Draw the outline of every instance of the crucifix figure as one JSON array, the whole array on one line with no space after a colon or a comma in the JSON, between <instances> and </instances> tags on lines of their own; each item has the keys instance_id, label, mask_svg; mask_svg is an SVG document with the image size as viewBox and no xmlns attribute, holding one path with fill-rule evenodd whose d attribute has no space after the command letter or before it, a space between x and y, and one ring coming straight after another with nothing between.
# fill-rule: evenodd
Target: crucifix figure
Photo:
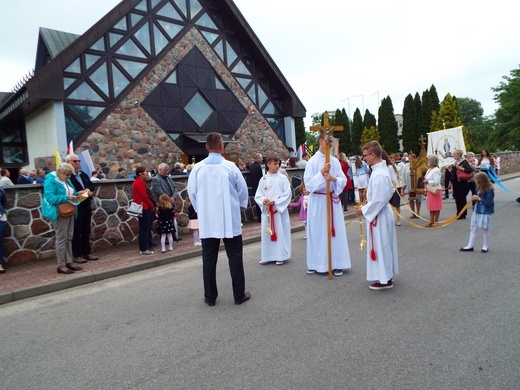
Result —
<instances>
[{"instance_id":1,"label":"crucifix figure","mask_svg":"<svg viewBox=\"0 0 520 390\"><path fill-rule=\"evenodd\" d=\"M335 158L330 156L330 148L332 144L334 131L342 131L344 126L334 126L329 123L328 113L324 112L323 125L319 126L311 126L309 130L320 132L319 139L319 152L314 155L308 163L304 175L304 181L308 191L310 192L308 216L309 220L307 236L307 259L308 273L327 272L330 280L334 271L334 276L339 276L343 273L342 269L350 268L350 260L344 222L343 208L340 203L339 197L346 184L346 177L341 168L339 161ZM325 239L327 243L327 251L325 254Z\"/></svg>"}]
</instances>

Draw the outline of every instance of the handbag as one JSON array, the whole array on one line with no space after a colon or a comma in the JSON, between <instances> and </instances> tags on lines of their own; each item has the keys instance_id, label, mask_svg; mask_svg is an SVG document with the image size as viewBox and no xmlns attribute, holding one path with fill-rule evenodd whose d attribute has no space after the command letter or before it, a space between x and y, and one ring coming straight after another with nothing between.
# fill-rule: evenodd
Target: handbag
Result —
<instances>
[{"instance_id":1,"label":"handbag","mask_svg":"<svg viewBox=\"0 0 520 390\"><path fill-rule=\"evenodd\" d=\"M436 193L437 195L438 189L438 188L427 184L426 187L427 191L435 195Z\"/></svg>"},{"instance_id":2,"label":"handbag","mask_svg":"<svg viewBox=\"0 0 520 390\"><path fill-rule=\"evenodd\" d=\"M473 177L472 172L466 172L463 170L457 170L456 173L457 177L459 181L467 181L471 179Z\"/></svg>"},{"instance_id":3,"label":"handbag","mask_svg":"<svg viewBox=\"0 0 520 390\"><path fill-rule=\"evenodd\" d=\"M63 218L68 218L74 215L76 211L76 207L72 204L70 202L66 202L57 206L58 212L59 215Z\"/></svg>"},{"instance_id":4,"label":"handbag","mask_svg":"<svg viewBox=\"0 0 520 390\"><path fill-rule=\"evenodd\" d=\"M131 200L127 208L127 214L134 217L142 217L143 212L143 208L142 204L138 204L132 201Z\"/></svg>"}]
</instances>

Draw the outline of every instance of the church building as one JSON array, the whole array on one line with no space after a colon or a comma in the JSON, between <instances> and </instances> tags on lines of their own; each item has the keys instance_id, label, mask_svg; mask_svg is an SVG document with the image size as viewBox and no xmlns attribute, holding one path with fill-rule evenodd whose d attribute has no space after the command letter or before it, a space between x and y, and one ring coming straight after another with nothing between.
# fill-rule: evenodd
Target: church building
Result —
<instances>
[{"instance_id":1,"label":"church building","mask_svg":"<svg viewBox=\"0 0 520 390\"><path fill-rule=\"evenodd\" d=\"M172 165L176 161L199 161L207 155L204 147L206 134L213 131L221 132L226 142L225 152L228 159L250 161L256 152L274 154L287 159L291 150L297 150L294 119L306 117L306 109L232 0L124 0L81 36L48 29L40 28L34 73L19 84L12 92L0 94L0 168L54 168L54 148L63 156L72 140L76 154L88 149L95 166L100 166L108 178L114 178L120 166L131 172L136 166L144 165L152 169L162 162Z\"/></svg>"}]
</instances>

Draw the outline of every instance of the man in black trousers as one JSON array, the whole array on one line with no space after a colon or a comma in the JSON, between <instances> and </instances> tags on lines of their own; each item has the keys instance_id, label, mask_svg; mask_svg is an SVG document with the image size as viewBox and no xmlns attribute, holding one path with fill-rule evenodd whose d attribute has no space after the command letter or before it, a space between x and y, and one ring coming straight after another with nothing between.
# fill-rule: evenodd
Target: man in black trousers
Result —
<instances>
[{"instance_id":1,"label":"man in black trousers","mask_svg":"<svg viewBox=\"0 0 520 390\"><path fill-rule=\"evenodd\" d=\"M248 187L252 188L252 192L250 195L254 197L256 193L259 183L263 175L263 171L261 165L263 161L263 156L258 152L255 156L255 161L251 165L249 170L248 181ZM257 219L261 224L261 210L259 206L255 203L257 214Z\"/></svg>"},{"instance_id":2,"label":"man in black trousers","mask_svg":"<svg viewBox=\"0 0 520 390\"><path fill-rule=\"evenodd\" d=\"M98 260L99 258L91 254L90 241L91 225L92 215L91 204L94 188L89 176L84 172L80 170L80 160L78 156L74 154L70 154L65 159L67 163L71 164L74 168L74 172L70 179L72 183L79 195L88 195L88 197L77 206L77 211L78 215L74 223L74 233L72 243L73 258L75 263L85 263L89 260Z\"/></svg>"}]
</instances>

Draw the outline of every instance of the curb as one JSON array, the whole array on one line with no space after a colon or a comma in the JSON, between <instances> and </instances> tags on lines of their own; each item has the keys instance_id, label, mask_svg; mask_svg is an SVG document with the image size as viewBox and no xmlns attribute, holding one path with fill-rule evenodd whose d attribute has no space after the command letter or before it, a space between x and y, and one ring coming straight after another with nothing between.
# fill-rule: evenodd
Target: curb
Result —
<instances>
[{"instance_id":1,"label":"curb","mask_svg":"<svg viewBox=\"0 0 520 390\"><path fill-rule=\"evenodd\" d=\"M46 294L103 280L136 272L161 266L188 259L196 256L200 256L200 250L194 250L170 257L157 260L150 260L101 271L84 273L72 276L67 279L49 282L21 289L0 293L0 305L24 299ZM243 240L243 246L261 241L261 236L254 236ZM304 226L291 227L291 233L304 230ZM218 251L226 250L222 243Z\"/></svg>"}]
</instances>

